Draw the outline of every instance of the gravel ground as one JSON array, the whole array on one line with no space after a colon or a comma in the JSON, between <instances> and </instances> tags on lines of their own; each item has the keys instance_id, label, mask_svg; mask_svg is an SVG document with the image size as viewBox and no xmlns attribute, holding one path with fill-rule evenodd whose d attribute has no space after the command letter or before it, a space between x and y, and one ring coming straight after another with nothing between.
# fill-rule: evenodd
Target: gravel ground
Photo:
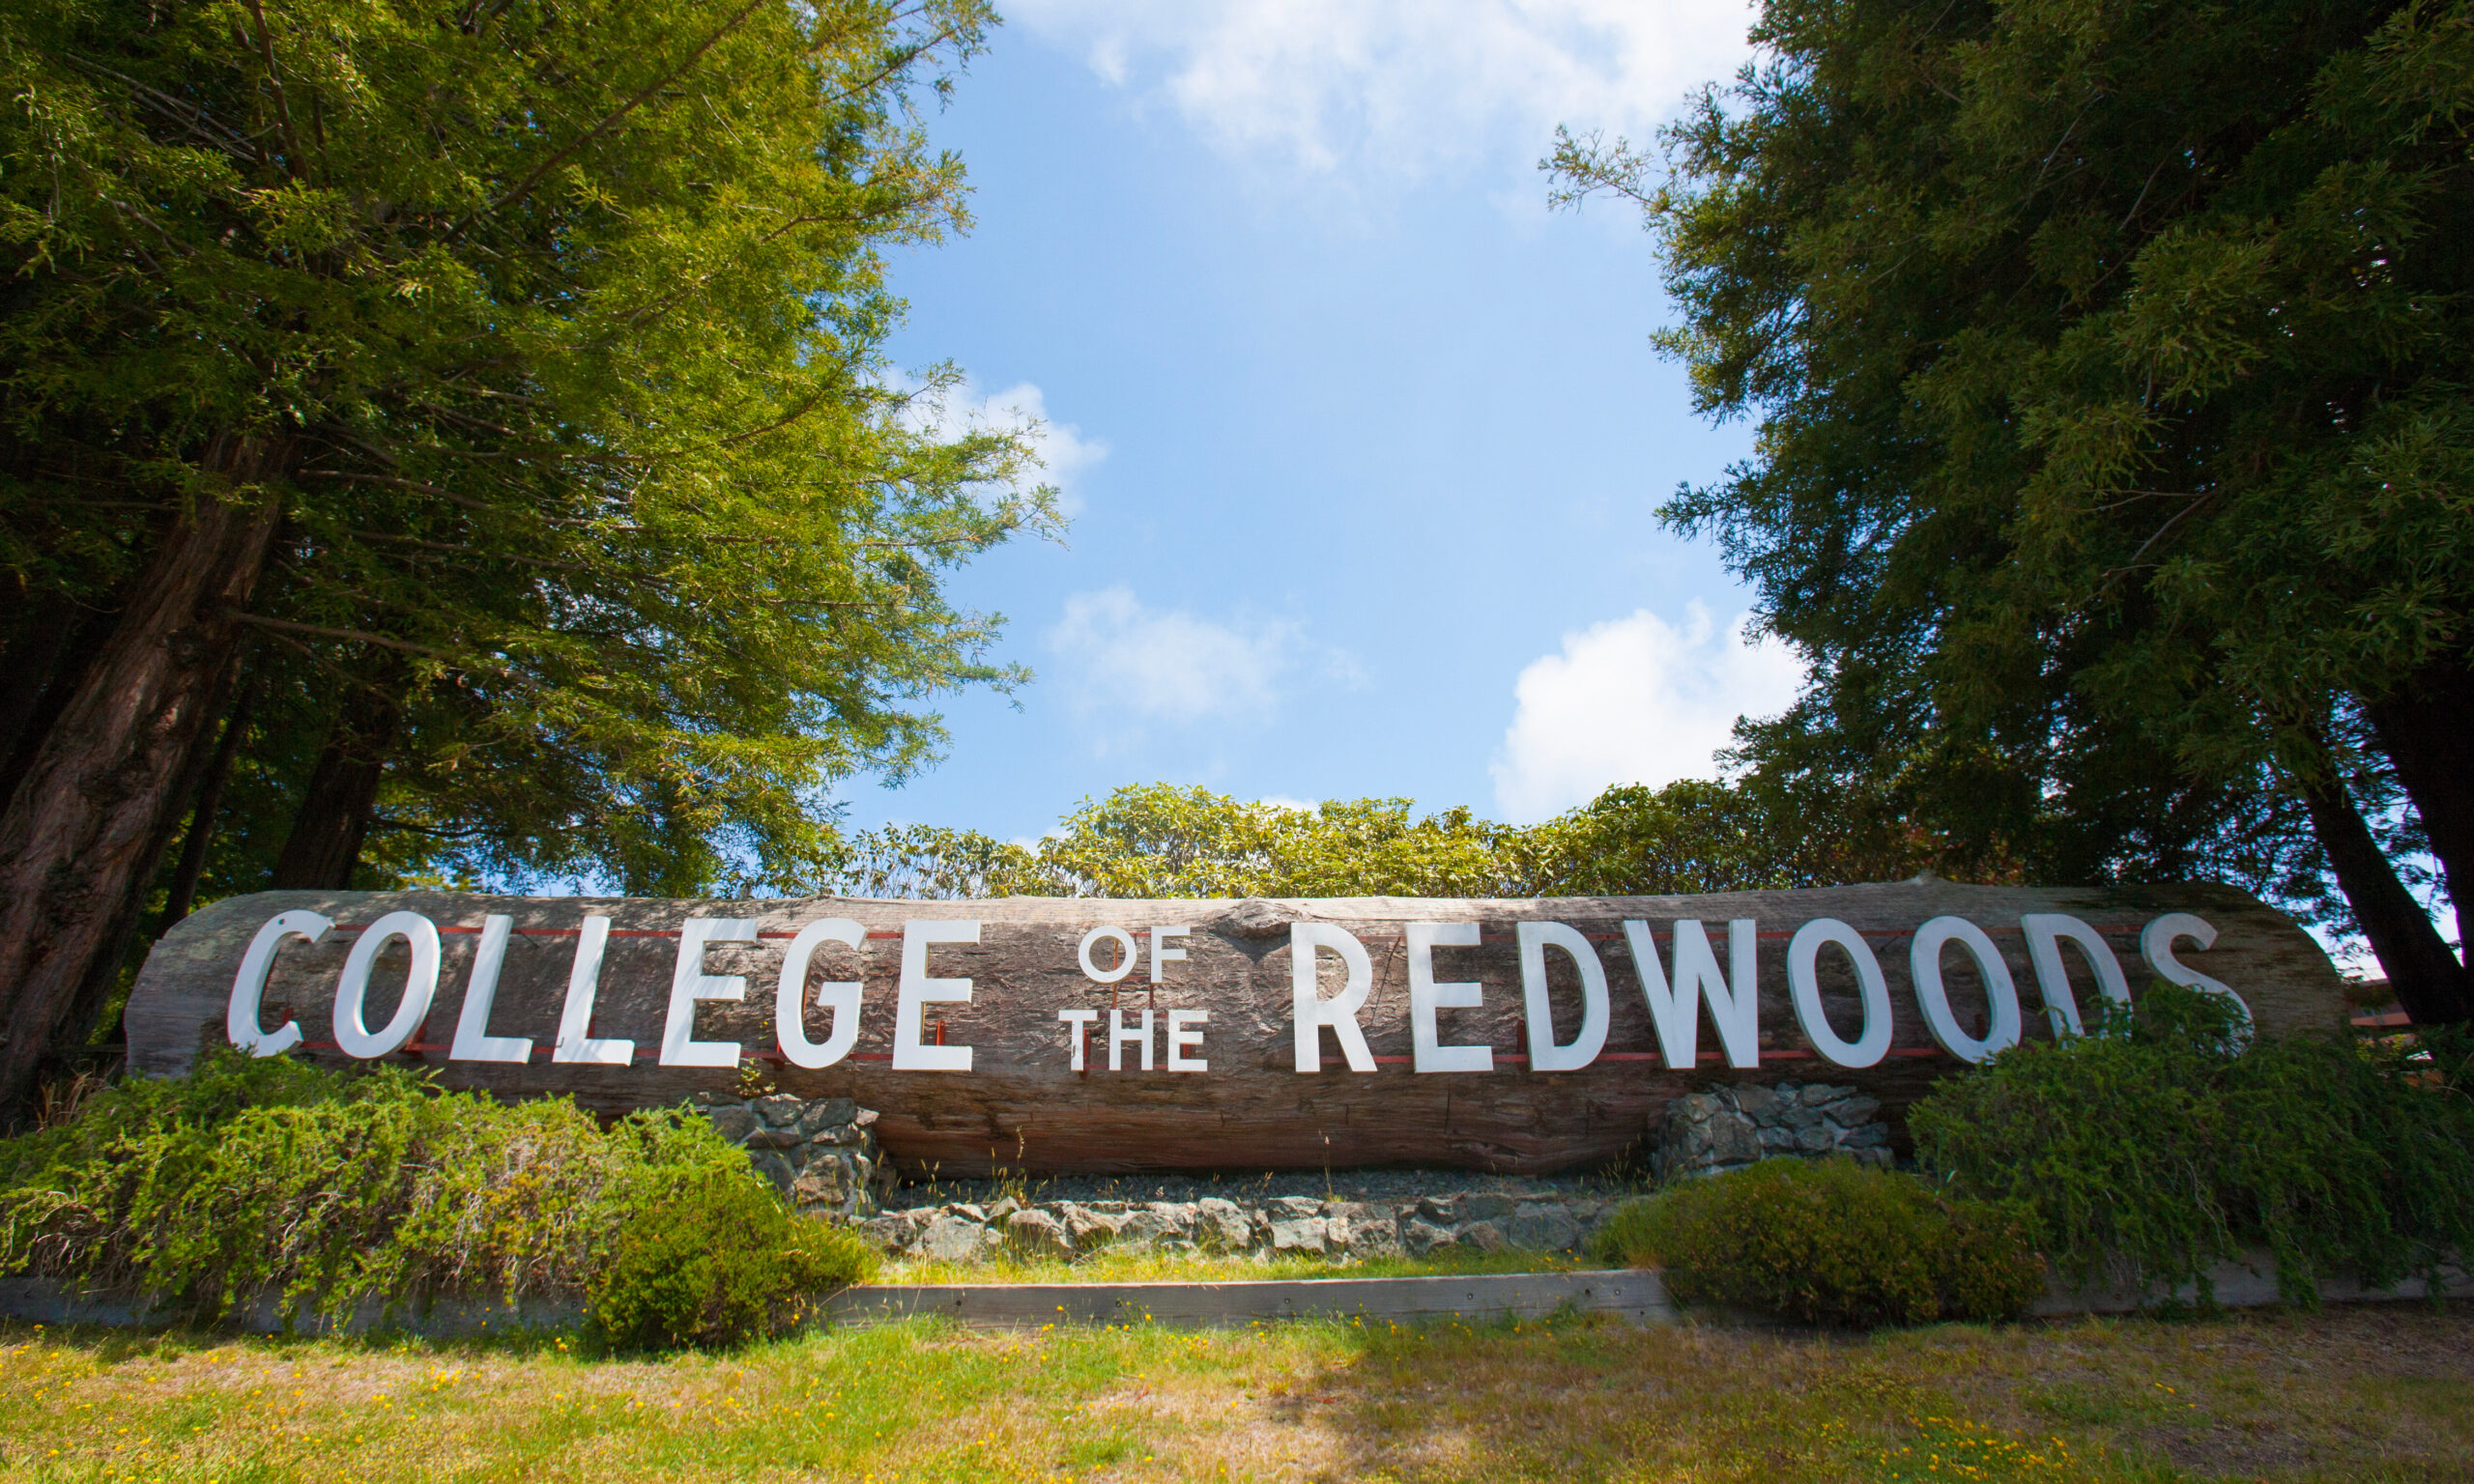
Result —
<instances>
[{"instance_id":1,"label":"gravel ground","mask_svg":"<svg viewBox=\"0 0 2474 1484\"><path fill-rule=\"evenodd\" d=\"M1516 1195L1603 1196L1631 1193L1634 1187L1597 1175L1512 1177L1455 1170L1387 1170L1188 1176L1146 1175L1041 1177L1008 1182L958 1180L905 1182L883 1208L892 1211L961 1202L985 1204L1010 1193L1025 1203L1113 1200L1189 1202L1210 1197L1249 1200L1294 1196L1398 1205L1425 1197L1466 1192Z\"/></svg>"}]
</instances>

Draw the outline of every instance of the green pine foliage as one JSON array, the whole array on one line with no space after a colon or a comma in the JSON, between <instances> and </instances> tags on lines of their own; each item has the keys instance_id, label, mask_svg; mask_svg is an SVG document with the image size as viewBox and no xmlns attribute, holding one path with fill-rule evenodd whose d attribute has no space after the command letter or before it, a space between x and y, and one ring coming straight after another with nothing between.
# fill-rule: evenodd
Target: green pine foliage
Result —
<instances>
[{"instance_id":1,"label":"green pine foliage","mask_svg":"<svg viewBox=\"0 0 2474 1484\"><path fill-rule=\"evenodd\" d=\"M2207 1301L2209 1266L2263 1247L2274 1256L2280 1289L2292 1302L2316 1303L2319 1279L2350 1276L2375 1288L2431 1271L2474 1249L2474 1114L2462 1035L2425 1030L2410 1050L2319 1036L2248 1037L2217 998L2158 984L2129 1015L2108 1010L2090 1035L2059 1042L2028 1042L1940 1085L1909 1113L1920 1161L1961 1193L2005 1203L2027 1214L2037 1240L2074 1280L2107 1279L2148 1291L2190 1285Z\"/></svg>"},{"instance_id":2,"label":"green pine foliage","mask_svg":"<svg viewBox=\"0 0 2474 1484\"><path fill-rule=\"evenodd\" d=\"M1999 1206L1950 1197L1911 1175L1871 1169L1844 1159L1813 1161L1782 1156L1707 1180L1687 1180L1617 1211L1596 1239L1601 1255L1634 1266L1659 1268L1669 1290L1683 1300L1743 1307L1806 1324L1859 1327L2013 1318L2044 1291L2046 1267L2016 1218Z\"/></svg>"},{"instance_id":3,"label":"green pine foliage","mask_svg":"<svg viewBox=\"0 0 2474 1484\"><path fill-rule=\"evenodd\" d=\"M2449 863L2465 841L2444 786L2466 712L2474 573L2467 430L2474 425L2474 7L2461 0L1765 0L1752 34L1759 61L1690 104L1652 148L1567 133L1549 161L1564 201L1610 191L1644 211L1680 320L1654 338L1688 369L1701 413L1758 425L1757 453L1663 508L1670 526L1712 537L1760 595L1761 618L1812 661L1812 683L1785 714L1748 727L1741 753L1764 783L1917 823L1952 842L1956 875L2018 860L2051 882L2228 876L2331 918L2344 915L2322 849L2347 848L2354 909L2393 917L2421 910L2380 885L2378 856L2410 888L2425 842Z\"/></svg>"},{"instance_id":4,"label":"green pine foliage","mask_svg":"<svg viewBox=\"0 0 2474 1484\"><path fill-rule=\"evenodd\" d=\"M790 1214L705 1119L670 1112L638 1113L607 1128L565 1098L503 1104L478 1094L449 1094L398 1068L333 1073L283 1058L252 1059L227 1049L208 1054L188 1079L123 1081L91 1099L72 1120L0 1144L0 1272L28 1272L138 1294L206 1320L262 1293L276 1292L289 1315L344 1315L373 1296L394 1310L438 1295L606 1299L620 1305L630 1336L676 1335L681 1342L734 1337L814 1289L865 1276L869 1258L852 1239L791 1230L813 1225ZM630 1269L647 1231L737 1232L753 1262L795 1252L762 1279L733 1276L728 1304L682 1300L682 1316L654 1323L658 1297L608 1276Z\"/></svg>"}]
</instances>

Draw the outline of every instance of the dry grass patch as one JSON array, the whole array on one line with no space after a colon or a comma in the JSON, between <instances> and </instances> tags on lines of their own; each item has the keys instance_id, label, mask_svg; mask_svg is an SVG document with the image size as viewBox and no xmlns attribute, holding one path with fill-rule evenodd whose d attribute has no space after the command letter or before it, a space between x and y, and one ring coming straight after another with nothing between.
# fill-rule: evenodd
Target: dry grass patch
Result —
<instances>
[{"instance_id":1,"label":"dry grass patch","mask_svg":"<svg viewBox=\"0 0 2474 1484\"><path fill-rule=\"evenodd\" d=\"M1833 1336L1700 1327L1637 1329L1603 1322L1406 1328L1306 1323L1198 1334L1142 1327L990 1335L923 1323L808 1336L727 1356L587 1360L558 1344L469 1346L0 1330L0 1475L41 1481L510 1480L1238 1479L1983 1480L2462 1480L2474 1477L2474 1305L2372 1307L2175 1323L2142 1320Z\"/></svg>"}]
</instances>

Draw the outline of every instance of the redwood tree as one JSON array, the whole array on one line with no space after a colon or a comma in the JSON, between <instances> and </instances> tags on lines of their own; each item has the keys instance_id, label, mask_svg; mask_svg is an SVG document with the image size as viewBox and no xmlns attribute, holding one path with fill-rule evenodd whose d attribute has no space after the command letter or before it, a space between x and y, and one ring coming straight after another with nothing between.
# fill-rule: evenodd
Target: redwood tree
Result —
<instances>
[{"instance_id":1,"label":"redwood tree","mask_svg":"<svg viewBox=\"0 0 2474 1484\"><path fill-rule=\"evenodd\" d=\"M2099 880L2229 872L2299 898L2331 875L2416 1020L2464 1020L2474 1008L2463 964L2409 888L2429 858L2449 899L2474 883L2474 5L2415 0L1768 0L1755 32L1764 59L1666 131L1662 154L1567 135L1552 163L1570 197L1612 188L1644 207L1683 319L1660 342L1688 365L1705 413L1760 419L1757 455L1665 507L1675 526L1712 532L1760 592L1766 620L1812 659L1814 684L1788 716L1746 732L1745 757L1770 779L1891 788L1920 820L2056 875Z\"/></svg>"},{"instance_id":2,"label":"redwood tree","mask_svg":"<svg viewBox=\"0 0 2474 1484\"><path fill-rule=\"evenodd\" d=\"M453 773L486 808L525 797L502 773L549 755L565 760L566 861L629 834L789 882L831 856L820 790L841 773L912 767L941 735L918 698L1008 674L979 659L992 623L943 600L939 569L1050 515L1047 492L1019 485L1020 443L992 434L934 438L879 349L898 313L878 253L962 225L960 164L928 151L912 103L942 89L992 19L983 0L209 0L133 7L99 0L32 0L0 13L0 745L12 769L0 835L0 1107L23 1099L47 1055L84 1036L148 883L216 766L245 663L326 709L335 728L294 864L302 881L349 872L386 775L421 772L440 813L458 814ZM259 718L286 714L267 685Z\"/></svg>"}]
</instances>

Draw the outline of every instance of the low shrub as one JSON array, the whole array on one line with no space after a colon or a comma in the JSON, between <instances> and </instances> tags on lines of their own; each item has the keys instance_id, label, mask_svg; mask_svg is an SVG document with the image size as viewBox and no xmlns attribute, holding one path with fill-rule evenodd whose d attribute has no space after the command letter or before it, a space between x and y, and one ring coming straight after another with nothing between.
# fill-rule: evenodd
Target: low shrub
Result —
<instances>
[{"instance_id":1,"label":"low shrub","mask_svg":"<svg viewBox=\"0 0 2474 1484\"><path fill-rule=\"evenodd\" d=\"M2081 1283L2100 1278L2149 1291L2191 1285L2209 1302L2208 1268L2260 1246L2273 1255L2281 1290L2292 1301L2316 1303L2319 1278L2345 1275L2380 1288L2474 1254L2474 1105L2461 1079L2466 1050L2461 1034L2428 1030L2410 1041L2361 1041L2334 1035L2250 1036L2222 998L2158 984L2128 1013L2108 1006L2086 1036L2057 1043L2028 1042L1939 1086L1909 1112L1920 1161L1958 1192L2013 1205L2066 1275Z\"/></svg>"},{"instance_id":2,"label":"low shrub","mask_svg":"<svg viewBox=\"0 0 2474 1484\"><path fill-rule=\"evenodd\" d=\"M0 1272L30 1272L135 1293L205 1321L258 1292L276 1292L287 1315L344 1315L374 1295L392 1308L449 1292L504 1298L587 1297L642 1230L694 1226L711 1233L761 1223L758 1203L773 1216L770 1252L798 1245L778 1224L793 1222L745 1158L701 1117L667 1111L636 1114L607 1128L565 1098L503 1104L481 1095L446 1093L416 1072L381 1067L335 1073L283 1058L255 1059L226 1049L206 1055L187 1079L131 1079L91 1099L70 1122L0 1143ZM862 1259L784 1265L784 1282L849 1280L865 1271ZM742 1332L745 1327L679 1326L681 1333Z\"/></svg>"},{"instance_id":3,"label":"low shrub","mask_svg":"<svg viewBox=\"0 0 2474 1484\"><path fill-rule=\"evenodd\" d=\"M1996 1206L1946 1197L1913 1176L1863 1167L1845 1159L1774 1158L1714 1178L1683 1182L1619 1210L1598 1233L1599 1255L1636 1266L1656 1266L1677 1298L1746 1307L1809 1324L1857 1326L2014 1317L2044 1290L2045 1267L2017 1220Z\"/></svg>"},{"instance_id":4,"label":"low shrub","mask_svg":"<svg viewBox=\"0 0 2474 1484\"><path fill-rule=\"evenodd\" d=\"M593 1326L602 1341L621 1351L723 1346L776 1331L800 1318L800 1305L818 1290L856 1281L872 1271L876 1255L852 1234L789 1213L767 1188L734 1174L704 1173L635 1203L637 1212L588 1286Z\"/></svg>"}]
</instances>

